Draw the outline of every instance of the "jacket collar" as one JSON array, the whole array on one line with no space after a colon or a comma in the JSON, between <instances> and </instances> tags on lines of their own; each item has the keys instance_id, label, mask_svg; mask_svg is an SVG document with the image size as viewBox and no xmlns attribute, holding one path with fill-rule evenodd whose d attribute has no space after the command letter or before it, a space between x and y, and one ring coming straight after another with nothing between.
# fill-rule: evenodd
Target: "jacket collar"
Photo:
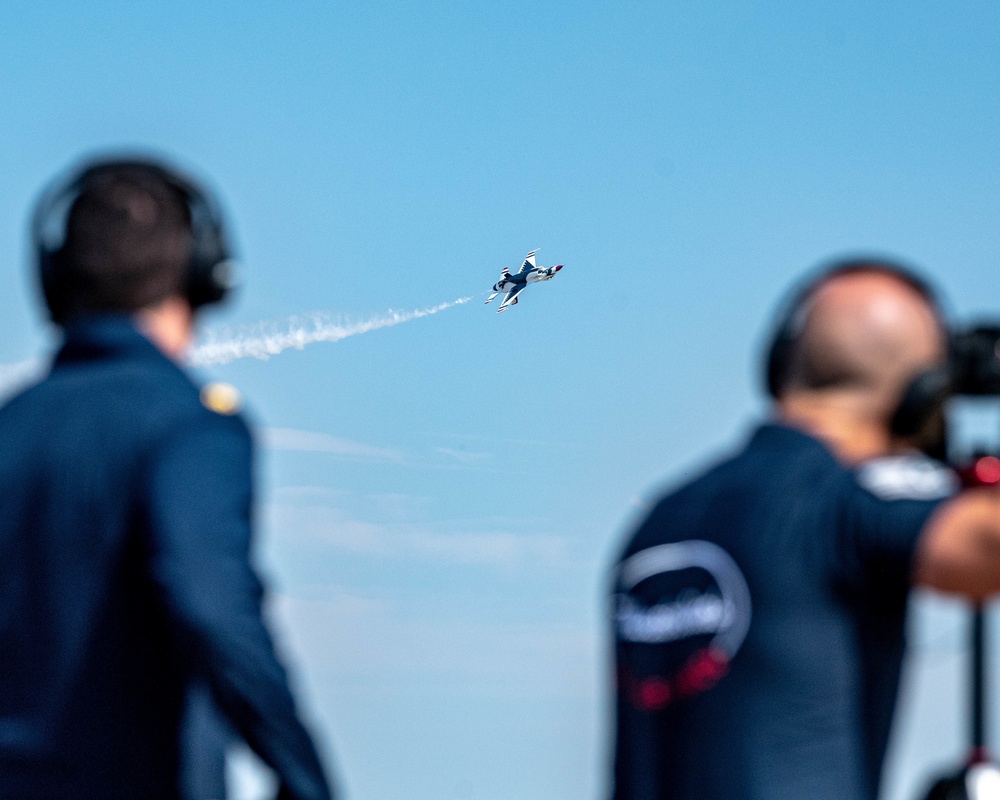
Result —
<instances>
[{"instance_id":1,"label":"jacket collar","mask_svg":"<svg viewBox=\"0 0 1000 800\"><path fill-rule=\"evenodd\" d=\"M138 330L133 320L128 314L118 313L90 314L76 317L64 327L64 341L55 358L54 366L71 363L122 358L131 358L169 360L157 347Z\"/></svg>"},{"instance_id":2,"label":"jacket collar","mask_svg":"<svg viewBox=\"0 0 1000 800\"><path fill-rule=\"evenodd\" d=\"M774 421L770 421L760 425L751 436L750 446L756 448L786 450L800 450L806 452L810 451L817 455L822 454L836 462L836 458L825 443L800 429Z\"/></svg>"}]
</instances>

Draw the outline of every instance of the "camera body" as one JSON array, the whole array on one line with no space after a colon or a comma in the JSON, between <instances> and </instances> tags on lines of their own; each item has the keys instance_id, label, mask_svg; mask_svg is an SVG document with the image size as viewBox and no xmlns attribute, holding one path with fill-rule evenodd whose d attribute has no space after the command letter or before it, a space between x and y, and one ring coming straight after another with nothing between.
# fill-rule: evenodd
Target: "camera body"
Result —
<instances>
[{"instance_id":1,"label":"camera body","mask_svg":"<svg viewBox=\"0 0 1000 800\"><path fill-rule=\"evenodd\" d=\"M987 654L985 613L982 605L976 605L973 615L970 686L971 753L965 766L956 773L937 780L924 796L924 800L989 800L1000 797L1000 766L992 758L986 746L986 719L985 704L987 673ZM1000 397L1000 324L987 323L956 330L950 336L948 365L940 372L939 395L941 405L971 400L973 405L987 405L995 408ZM964 487L997 486L1000 482L1000 458L988 454L993 448L988 445L984 448L980 442L966 442L966 452L951 460ZM991 415L985 438L990 443L996 442L995 415ZM952 428L956 420L948 419L945 429ZM947 430L947 438L952 438L957 430ZM960 410L952 409L951 415L960 414ZM934 382L923 378L929 386ZM950 447L953 455L958 448Z\"/></svg>"},{"instance_id":2,"label":"camera body","mask_svg":"<svg viewBox=\"0 0 1000 800\"><path fill-rule=\"evenodd\" d=\"M981 397L1000 396L1000 323L987 323L964 329L953 334L951 338L949 363L950 381L950 394Z\"/></svg>"},{"instance_id":3,"label":"camera body","mask_svg":"<svg viewBox=\"0 0 1000 800\"><path fill-rule=\"evenodd\" d=\"M1000 323L984 323L952 331L949 336L949 351L946 363L918 374L905 390L891 421L891 433L937 460L961 464L971 452L965 454L956 462L951 458L954 435L958 430L953 409L967 400L986 401L1000 400ZM995 434L990 436L989 450L996 449L997 442Z\"/></svg>"}]
</instances>

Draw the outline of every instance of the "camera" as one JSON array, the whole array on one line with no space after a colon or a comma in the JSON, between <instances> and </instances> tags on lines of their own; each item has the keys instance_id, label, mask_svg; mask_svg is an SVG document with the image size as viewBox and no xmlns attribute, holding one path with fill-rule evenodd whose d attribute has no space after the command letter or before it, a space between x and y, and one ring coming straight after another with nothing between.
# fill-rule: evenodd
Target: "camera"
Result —
<instances>
[{"instance_id":1,"label":"camera","mask_svg":"<svg viewBox=\"0 0 1000 800\"><path fill-rule=\"evenodd\" d=\"M991 396L1000 396L1000 324L984 324L955 332L951 338L949 364L951 394L982 397Z\"/></svg>"},{"instance_id":2,"label":"camera","mask_svg":"<svg viewBox=\"0 0 1000 800\"><path fill-rule=\"evenodd\" d=\"M985 447L991 452L1000 449L1000 424L991 424L991 433L983 439L981 423L972 443L965 434L967 412L971 407L980 418L985 407L997 407L1000 400L1000 323L985 323L954 330L949 337L948 357L946 363L919 373L907 388L890 422L893 434L935 459L961 465Z\"/></svg>"},{"instance_id":3,"label":"camera","mask_svg":"<svg viewBox=\"0 0 1000 800\"><path fill-rule=\"evenodd\" d=\"M980 324L953 332L950 338L948 364L936 383L931 372L922 378L929 389L938 388L940 400L951 407L946 425L953 465L964 486L995 486L1000 484L1000 462L996 448L1000 428L997 424L997 406L1000 399L1000 324ZM973 615L969 692L971 731L970 754L965 768L934 782L924 800L992 800L1000 796L1000 766L992 760L986 747L987 729L985 707L987 673L987 652L985 612L982 605L976 605ZM979 416L978 425L969 425ZM963 410L967 418L960 424Z\"/></svg>"}]
</instances>

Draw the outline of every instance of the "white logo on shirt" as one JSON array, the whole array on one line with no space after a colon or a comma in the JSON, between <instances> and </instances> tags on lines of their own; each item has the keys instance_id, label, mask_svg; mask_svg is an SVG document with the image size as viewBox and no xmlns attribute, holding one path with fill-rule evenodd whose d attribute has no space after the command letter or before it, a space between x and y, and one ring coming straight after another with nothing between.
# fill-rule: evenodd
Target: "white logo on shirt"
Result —
<instances>
[{"instance_id":1,"label":"white logo on shirt","mask_svg":"<svg viewBox=\"0 0 1000 800\"><path fill-rule=\"evenodd\" d=\"M730 659L742 644L749 629L751 614L750 593L743 575L736 563L724 549L710 541L690 540L682 542L659 545L639 552L624 561L620 568L615 620L619 637L625 641L641 643L665 643L703 634L716 634L710 646L724 651ZM718 591L685 590L672 600L647 607L638 602L629 593L640 582L656 575L698 567L709 573L714 580Z\"/></svg>"}]
</instances>

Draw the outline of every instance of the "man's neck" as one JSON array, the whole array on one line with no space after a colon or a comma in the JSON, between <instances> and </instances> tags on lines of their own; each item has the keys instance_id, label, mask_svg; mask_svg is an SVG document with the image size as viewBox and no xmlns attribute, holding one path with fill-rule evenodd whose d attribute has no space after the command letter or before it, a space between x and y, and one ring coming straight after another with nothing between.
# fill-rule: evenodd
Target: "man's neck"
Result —
<instances>
[{"instance_id":1,"label":"man's neck","mask_svg":"<svg viewBox=\"0 0 1000 800\"><path fill-rule=\"evenodd\" d=\"M187 300L178 296L171 296L157 305L141 309L132 316L138 328L159 350L176 362L183 360L191 343L193 332L193 312Z\"/></svg>"},{"instance_id":2,"label":"man's neck","mask_svg":"<svg viewBox=\"0 0 1000 800\"><path fill-rule=\"evenodd\" d=\"M856 464L866 460L886 455L892 452L892 439L887 426L873 415L863 402L853 397L844 395L811 393L807 394L797 394L782 398L777 405L777 415L780 422L799 429L824 442L841 462L848 464Z\"/></svg>"}]
</instances>

